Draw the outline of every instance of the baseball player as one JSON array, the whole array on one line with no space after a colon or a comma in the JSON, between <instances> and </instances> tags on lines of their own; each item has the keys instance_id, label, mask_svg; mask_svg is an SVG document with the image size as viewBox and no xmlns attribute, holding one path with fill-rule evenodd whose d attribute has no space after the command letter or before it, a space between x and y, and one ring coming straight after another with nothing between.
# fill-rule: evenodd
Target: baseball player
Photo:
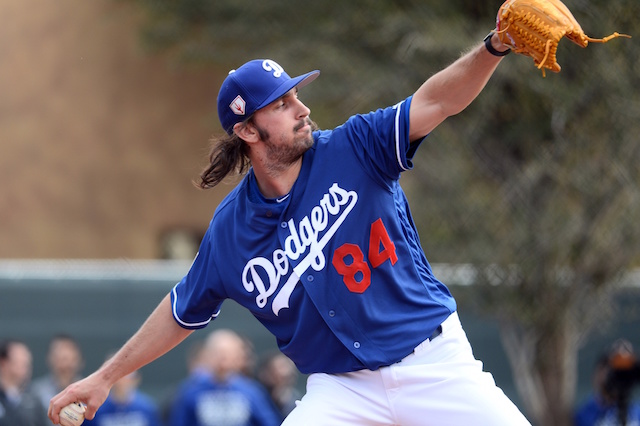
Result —
<instances>
[{"instance_id":1,"label":"baseball player","mask_svg":"<svg viewBox=\"0 0 640 426\"><path fill-rule=\"evenodd\" d=\"M508 48L494 34L446 68L428 79L415 93L395 105L369 113L355 115L333 130L316 130L308 108L298 97L298 90L318 77L318 70L291 78L279 64L269 59L251 60L229 74L221 86L217 101L219 119L226 133L212 148L209 167L202 173L201 187L212 188L234 170L246 172L244 178L217 207L191 269L159 305L137 332L112 359L91 375L52 398L48 414L55 424L61 407L77 400L87 404L86 418L91 419L115 381L164 354L197 329L203 328L219 315L224 299L233 299L251 312L275 337L280 348L308 378L306 393L284 422L285 426L314 425L402 425L517 426L530 424L474 357L456 312L456 303L446 286L435 277L426 258L403 191L398 182L401 173L412 168L413 154L429 133L446 118L464 110L482 90Z\"/></svg>"}]
</instances>

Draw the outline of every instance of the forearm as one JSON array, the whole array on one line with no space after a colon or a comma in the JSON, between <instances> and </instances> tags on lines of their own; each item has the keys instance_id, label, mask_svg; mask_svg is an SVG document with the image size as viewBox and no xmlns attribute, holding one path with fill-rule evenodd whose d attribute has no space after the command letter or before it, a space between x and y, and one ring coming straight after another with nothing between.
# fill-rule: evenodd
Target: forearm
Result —
<instances>
[{"instance_id":1,"label":"forearm","mask_svg":"<svg viewBox=\"0 0 640 426\"><path fill-rule=\"evenodd\" d=\"M177 324L172 315L170 295L167 295L160 303L138 331L129 339L121 349L96 372L105 382L111 385L119 379L153 361L173 348L186 338L193 331L182 328Z\"/></svg>"},{"instance_id":2,"label":"forearm","mask_svg":"<svg viewBox=\"0 0 640 426\"><path fill-rule=\"evenodd\" d=\"M454 62L449 66L431 77L417 90L413 97L410 114L411 130L410 134L411 140L415 140L431 132L434 128L448 117L457 114L466 108L479 94L485 86L500 62L501 58L493 55L487 51L484 44L480 44ZM507 50L506 46L502 45L494 34L492 38L492 43L497 50Z\"/></svg>"},{"instance_id":3,"label":"forearm","mask_svg":"<svg viewBox=\"0 0 640 426\"><path fill-rule=\"evenodd\" d=\"M170 297L168 294L160 303L142 326L116 354L102 365L98 370L84 379L70 385L63 391L51 399L49 410L49 418L57 425L59 421L59 413L62 408L73 402L83 402L87 407L86 415L89 420L93 419L96 411L104 402L112 386L117 380L151 362L167 352L186 338L192 331L180 327L174 319L172 314Z\"/></svg>"}]
</instances>

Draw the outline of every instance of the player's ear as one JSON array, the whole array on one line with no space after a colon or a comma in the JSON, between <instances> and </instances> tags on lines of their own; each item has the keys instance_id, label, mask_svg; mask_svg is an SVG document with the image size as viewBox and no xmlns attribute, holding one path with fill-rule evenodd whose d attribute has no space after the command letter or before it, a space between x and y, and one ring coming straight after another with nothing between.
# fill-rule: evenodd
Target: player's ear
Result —
<instances>
[{"instance_id":1,"label":"player's ear","mask_svg":"<svg viewBox=\"0 0 640 426\"><path fill-rule=\"evenodd\" d=\"M251 120L246 120L246 121L235 124L233 128L234 133L240 138L249 143L259 141L259 134L256 129Z\"/></svg>"}]
</instances>

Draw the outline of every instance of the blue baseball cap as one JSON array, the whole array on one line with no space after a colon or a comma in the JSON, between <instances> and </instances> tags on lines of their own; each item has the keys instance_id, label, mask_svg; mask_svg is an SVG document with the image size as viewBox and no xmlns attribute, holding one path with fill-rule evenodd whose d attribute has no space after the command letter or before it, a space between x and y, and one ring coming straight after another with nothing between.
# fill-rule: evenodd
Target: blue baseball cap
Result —
<instances>
[{"instance_id":1,"label":"blue baseball cap","mask_svg":"<svg viewBox=\"0 0 640 426\"><path fill-rule=\"evenodd\" d=\"M295 87L303 87L318 77L319 71L315 70L294 78L290 77L279 64L269 59L258 59L247 62L238 69L230 71L221 86L217 100L218 113L221 125L226 132L231 135L235 124L245 120L258 110L268 105L283 96Z\"/></svg>"}]
</instances>

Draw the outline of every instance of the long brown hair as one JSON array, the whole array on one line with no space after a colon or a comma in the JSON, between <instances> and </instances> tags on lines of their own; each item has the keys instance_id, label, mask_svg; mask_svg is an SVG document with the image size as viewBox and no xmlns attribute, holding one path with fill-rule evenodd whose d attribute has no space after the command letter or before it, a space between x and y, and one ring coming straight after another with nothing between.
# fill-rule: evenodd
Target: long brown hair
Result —
<instances>
[{"instance_id":1,"label":"long brown hair","mask_svg":"<svg viewBox=\"0 0 640 426\"><path fill-rule=\"evenodd\" d=\"M248 147L246 143L235 134L216 137L211 139L211 149L209 155L210 164L203 170L200 176L200 181L195 184L202 189L209 189L214 187L222 181L227 176L231 173L242 174L246 172L250 166L250 161L248 157Z\"/></svg>"}]
</instances>

